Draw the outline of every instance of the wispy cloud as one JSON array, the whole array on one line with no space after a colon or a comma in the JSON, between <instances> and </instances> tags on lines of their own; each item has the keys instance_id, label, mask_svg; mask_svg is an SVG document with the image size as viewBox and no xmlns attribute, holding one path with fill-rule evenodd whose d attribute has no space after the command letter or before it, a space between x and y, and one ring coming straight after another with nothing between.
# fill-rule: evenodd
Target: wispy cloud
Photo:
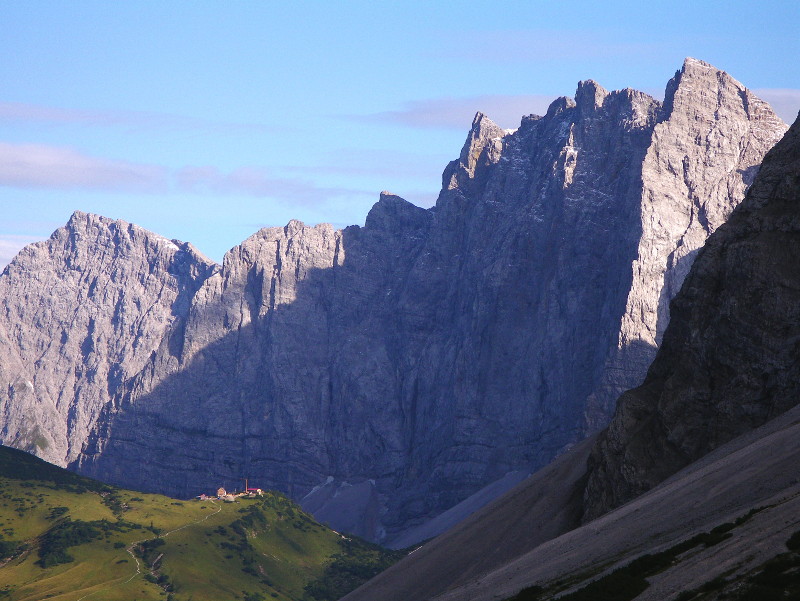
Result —
<instances>
[{"instance_id":1,"label":"wispy cloud","mask_svg":"<svg viewBox=\"0 0 800 601\"><path fill-rule=\"evenodd\" d=\"M448 97L407 102L398 110L388 111L353 118L368 121L394 123L417 128L457 129L467 131L476 112L481 111L502 127L511 128L517 127L522 116L533 113L541 115L545 113L549 104L557 97L553 95L480 95L468 97Z\"/></svg>"},{"instance_id":2,"label":"wispy cloud","mask_svg":"<svg viewBox=\"0 0 800 601\"><path fill-rule=\"evenodd\" d=\"M345 147L328 152L320 163L313 166L313 172L341 176L370 176L384 178L401 175L406 178L428 177L432 173L439 175L448 162L454 158L453 152L458 153L456 149L449 153L430 153L420 152L416 153L377 148L349 148ZM282 169L287 172L298 173L308 173L309 166L289 166ZM466 126L461 128L466 137L469 125L469 121Z\"/></svg>"},{"instance_id":3,"label":"wispy cloud","mask_svg":"<svg viewBox=\"0 0 800 601\"><path fill-rule=\"evenodd\" d=\"M226 195L243 195L273 198L277 200L289 200L293 203L308 205L318 204L334 197L365 194L364 190L341 187L324 187L303 179L282 177L263 167L242 167L227 173L222 172L214 167L206 166L204 167L185 167L175 172L175 181L178 189L195 193L210 193Z\"/></svg>"},{"instance_id":4,"label":"wispy cloud","mask_svg":"<svg viewBox=\"0 0 800 601\"><path fill-rule=\"evenodd\" d=\"M186 192L196 194L232 195L262 197L284 202L309 205L320 204L334 197L362 195L367 191L341 187L323 187L305 179L280 176L263 167L247 166L224 172L212 166L189 166L178 169L170 169L161 165L132 163L89 156L71 148L34 144L13 144L0 142L0 186L35 189L79 189L145 193Z\"/></svg>"},{"instance_id":5,"label":"wispy cloud","mask_svg":"<svg viewBox=\"0 0 800 601\"><path fill-rule=\"evenodd\" d=\"M42 239L30 236L5 234L0 234L0 271L11 261L24 246Z\"/></svg>"},{"instance_id":6,"label":"wispy cloud","mask_svg":"<svg viewBox=\"0 0 800 601\"><path fill-rule=\"evenodd\" d=\"M67 124L102 125L113 125L150 122L156 116L143 113L128 112L94 111L10 102L0 102L0 119L9 122L31 122Z\"/></svg>"},{"instance_id":7,"label":"wispy cloud","mask_svg":"<svg viewBox=\"0 0 800 601\"><path fill-rule=\"evenodd\" d=\"M535 95L483 95L467 97L449 97L405 102L399 109L362 116L352 116L351 118L363 121L392 123L418 128L456 129L466 131L475 113L479 111L485 114L499 125L506 128L512 128L518 125L521 117L532 113L543 115L556 96L551 95L533 94ZM800 89L754 89L754 93L769 103L780 117L788 123L794 122L800 109ZM645 91L657 98L663 98L663 90L649 89Z\"/></svg>"},{"instance_id":8,"label":"wispy cloud","mask_svg":"<svg viewBox=\"0 0 800 601\"><path fill-rule=\"evenodd\" d=\"M753 91L757 96L770 104L775 112L788 124L792 124L798 116L798 111L800 111L800 89L754 89Z\"/></svg>"},{"instance_id":9,"label":"wispy cloud","mask_svg":"<svg viewBox=\"0 0 800 601\"><path fill-rule=\"evenodd\" d=\"M156 129L160 131L167 129L197 129L205 131L242 131L249 132L256 131L277 133L291 131L287 126L267 126L262 124L214 121L172 114L140 111L100 110L90 110L11 102L0 102L0 120L19 124L38 123L54 125L78 125L98 127L125 127L141 129Z\"/></svg>"},{"instance_id":10,"label":"wispy cloud","mask_svg":"<svg viewBox=\"0 0 800 601\"><path fill-rule=\"evenodd\" d=\"M72 148L35 144L13 144L0 142L0 185L25 188L90 189L153 192L166 190L168 170L162 167L94 157L82 153Z\"/></svg>"}]
</instances>

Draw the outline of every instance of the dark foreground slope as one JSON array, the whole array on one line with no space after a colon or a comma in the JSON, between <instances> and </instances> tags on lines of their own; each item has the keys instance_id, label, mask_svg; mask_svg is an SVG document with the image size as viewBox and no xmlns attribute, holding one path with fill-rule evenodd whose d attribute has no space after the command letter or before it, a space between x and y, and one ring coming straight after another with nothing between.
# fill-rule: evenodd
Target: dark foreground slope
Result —
<instances>
[{"instance_id":1,"label":"dark foreground slope","mask_svg":"<svg viewBox=\"0 0 800 601\"><path fill-rule=\"evenodd\" d=\"M706 244L671 308L672 320L662 347L642 386L622 395L612 424L601 436L591 458L591 469L586 496L586 519L597 516L643 492L717 446L777 416L800 401L800 122L796 122L778 145L766 155L762 168L745 201Z\"/></svg>"},{"instance_id":2,"label":"dark foreground slope","mask_svg":"<svg viewBox=\"0 0 800 601\"><path fill-rule=\"evenodd\" d=\"M643 570L651 584L639 595L613 594L616 601L635 598L640 601L674 599L682 592L700 588L704 585L717 586L717 592L741 587L766 562L787 551L786 542L800 527L800 484L797 477L797 466L800 459L800 412L796 408L759 429L733 441L676 474L645 495L579 528L550 541L476 583L436 598L442 601L506 599L525 587L539 585L550 592L541 598L549 598L556 592L579 589L593 579L627 565L636 557L676 549L682 552L651 573ZM701 534L715 530L715 534L688 543L685 548L678 546ZM727 582L708 585L718 578ZM795 557L794 568L800 566Z\"/></svg>"},{"instance_id":3,"label":"dark foreground slope","mask_svg":"<svg viewBox=\"0 0 800 601\"><path fill-rule=\"evenodd\" d=\"M554 516L579 510L580 501L561 509L536 503L545 495L557 503L572 484L549 476L544 483L535 477L496 502L485 514L474 516L417 551L343 599L347 601L492 601L509 599L527 587L539 586L545 592L539 597L529 596L526 601L551 599L555 594L578 590L591 581L630 564L636 557L668 551L652 573L642 570L650 582L638 595L625 595L626 586L611 590L611 596L601 597L595 592L579 600L598 599L672 601L682 592L697 589L719 578L717 592L745 586L749 578L762 570L762 564L787 551L785 543L800 527L800 484L796 473L800 455L800 412L797 408L721 447L633 501L589 523L552 536L565 521L550 525ZM585 449L561 458L563 469L570 463L577 472L585 471ZM503 553L512 548L511 559L497 565L490 556ZM519 543L529 542L528 552L519 552ZM717 535L692 539L717 528ZM536 535L551 527L551 536ZM513 506L517 513L502 508Z\"/></svg>"},{"instance_id":4,"label":"dark foreground slope","mask_svg":"<svg viewBox=\"0 0 800 601\"><path fill-rule=\"evenodd\" d=\"M373 599L420 601L434 598L466 600L503 599L530 585L544 586L549 596L626 563L642 553L667 550L697 534L768 506L729 531L731 538L708 547L698 543L676 566L651 577L652 586L642 592L642 598L665 599L724 575L723 589L745 588L760 564L786 550L785 541L798 527L798 475L800 416L794 406L800 399L798 308L800 304L800 119L768 155L745 201L700 253L683 288L673 304L673 316L662 347L643 386L623 395L610 428L599 435L587 467L587 447L575 449L504 497L423 548L346 598L350 601ZM528 509L545 496L553 502L539 511L533 525L526 524ZM497 549L513 549L514 561L491 559ZM552 520L557 514L573 516L573 522ZM504 533L502 542L494 537L498 529ZM577 486L584 489L582 494L571 495ZM577 527L582 512L585 525ZM517 551L528 544L528 553Z\"/></svg>"}]
</instances>

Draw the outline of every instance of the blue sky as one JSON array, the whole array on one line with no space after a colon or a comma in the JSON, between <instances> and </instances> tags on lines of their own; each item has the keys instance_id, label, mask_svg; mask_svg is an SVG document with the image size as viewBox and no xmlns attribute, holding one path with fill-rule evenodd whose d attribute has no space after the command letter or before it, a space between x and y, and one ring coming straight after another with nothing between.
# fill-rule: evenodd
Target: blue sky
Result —
<instances>
[{"instance_id":1,"label":"blue sky","mask_svg":"<svg viewBox=\"0 0 800 601\"><path fill-rule=\"evenodd\" d=\"M608 89L634 87L658 96L687 55L702 59L726 71L767 100L789 121L800 107L800 3L787 1L511 2L179 2L35 1L0 3L0 224L0 267L25 243L45 238L77 209L136 223L170 238L189 240L214 260L262 226L283 225L291 218L342 226L361 222L384 188L426 207L435 201L443 168L460 151L474 113L480 109L504 127L516 127L522 114L541 113L555 96L572 95L579 80L593 78Z\"/></svg>"}]
</instances>

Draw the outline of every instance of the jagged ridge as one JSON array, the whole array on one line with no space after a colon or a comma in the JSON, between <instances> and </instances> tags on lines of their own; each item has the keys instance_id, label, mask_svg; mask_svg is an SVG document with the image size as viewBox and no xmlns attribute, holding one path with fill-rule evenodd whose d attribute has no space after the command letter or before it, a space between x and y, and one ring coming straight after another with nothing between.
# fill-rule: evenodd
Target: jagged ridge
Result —
<instances>
[{"instance_id":1,"label":"jagged ridge","mask_svg":"<svg viewBox=\"0 0 800 601\"><path fill-rule=\"evenodd\" d=\"M552 600L644 557L639 563L653 567L639 591L606 589L596 595L642 601L682 598L725 599L766 598L798 590L796 544L786 545L799 537L797 517L800 500L797 466L800 455L800 375L797 362L800 321L800 117L767 157L746 199L703 247L672 307L672 317L660 349L643 385L622 395L610 426L593 440L586 440L502 497L352 593L346 601L377 599L388 601L482 601L525 598ZM515 595L531 586L539 587L540 594ZM653 559L665 551L669 559L660 565Z\"/></svg>"},{"instance_id":2,"label":"jagged ridge","mask_svg":"<svg viewBox=\"0 0 800 601\"><path fill-rule=\"evenodd\" d=\"M665 105L638 91L608 92L593 81L580 82L575 99L555 100L544 117L526 116L517 131L505 132L479 113L459 159L446 167L437 206L427 211L384 193L361 228L308 227L298 222L263 230L229 252L220 268L195 260L190 276L171 286L186 293L160 296L149 316L166 313L131 363L115 346L102 359L123 369L106 392L106 372L83 371L84 352L70 348L69 359L93 394L91 415L76 429L60 408L51 422L75 442L57 447L65 462L84 443L74 468L124 485L185 496L222 481L248 476L299 498L318 487L309 499L332 524L374 539L389 538L453 505L508 472L534 469L606 421L616 389L638 383L668 318L663 308L684 276L695 250L740 199L761 158L786 127L738 82L704 63L689 59L670 84ZM24 413L53 397L36 382L49 378L50 366L26 354L19 368L33 373L30 399L5 399L6 423L25 423ZM18 295L23 275L15 261L0 282L26 324L50 288L33 282L28 297ZM29 260L57 272L69 261L33 247ZM145 244L133 273L169 280L169 269L151 269ZM30 334L4 320L0 328L18 328L3 350L13 358ZM46 318L49 339L71 313L65 305ZM97 307L112 332L115 302ZM105 226L97 239L108 239L120 227ZM76 335L90 330L88 318L75 324ZM125 305L132 317L151 304ZM69 303L86 306L80 291ZM348 498L344 507L327 501ZM107 269L87 264L82 271Z\"/></svg>"}]
</instances>

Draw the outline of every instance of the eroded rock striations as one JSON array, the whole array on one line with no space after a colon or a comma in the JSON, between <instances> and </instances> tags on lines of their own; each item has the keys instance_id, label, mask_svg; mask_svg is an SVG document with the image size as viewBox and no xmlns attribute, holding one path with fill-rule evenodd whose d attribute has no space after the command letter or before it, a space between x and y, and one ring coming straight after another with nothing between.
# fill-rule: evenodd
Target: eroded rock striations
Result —
<instances>
[{"instance_id":1,"label":"eroded rock striations","mask_svg":"<svg viewBox=\"0 0 800 601\"><path fill-rule=\"evenodd\" d=\"M627 575L649 571L636 600L682 598L701 591L710 599L762 598L771 593L753 583L784 587L789 580L778 575L786 564L787 540L796 531L800 492L797 470L800 451L800 118L766 158L745 200L704 245L672 306L672 317L656 359L643 385L623 395L609 428L573 447L527 480L345 597L349 601L380 599L387 601L484 601L516 598L519 590L537 585L546 599L580 588L646 554L650 558ZM631 580L608 579L605 594L629 598ZM711 531L711 542L685 546L686 540ZM658 567L659 555L667 550L669 569Z\"/></svg>"},{"instance_id":2,"label":"eroded rock striations","mask_svg":"<svg viewBox=\"0 0 800 601\"><path fill-rule=\"evenodd\" d=\"M437 206L427 211L385 192L361 227L306 226L295 220L283 228L264 229L227 253L220 268L196 261L176 296L164 295L160 329L130 362L122 348L102 355L109 366L122 370L112 386L92 400L91 433L54 418L68 443L49 456L101 479L186 496L246 477L302 499L335 527L384 541L458 503L482 487L512 472L540 467L569 445L606 423L617 391L639 383L667 322L667 303L684 279L695 251L741 199L762 157L786 128L767 106L724 72L689 58L668 85L664 104L632 89L609 93L593 81L580 82L575 98L556 99L544 117L526 116L517 130L506 132L478 113L460 158L446 167ZM2 277L6 302L34 308L48 298L47 287L31 278L30 292L20 293L18 258ZM7 340L9 364L44 378L51 364L16 350L28 340L22 328ZM45 403L33 379L33 390L6 401L5 422L24 425L24 412ZM98 380L84 372L88 354L76 348L70 364L80 373L70 391ZM153 270L138 257L139 272L169 281L174 269ZM64 304L47 323L69 320L75 306ZM96 309L113 323L114 302ZM147 316L146 303L125 310ZM35 264L44 248L26 250ZM0 319L0 336L12 320Z\"/></svg>"},{"instance_id":3,"label":"eroded rock striations","mask_svg":"<svg viewBox=\"0 0 800 601\"><path fill-rule=\"evenodd\" d=\"M702 249L679 295L673 300L670 326L643 385L622 395L614 418L593 451L586 495L585 519L591 519L637 496L720 445L760 425L797 404L800 395L800 191L800 119L765 158L762 169L744 201Z\"/></svg>"},{"instance_id":4,"label":"eroded rock striations","mask_svg":"<svg viewBox=\"0 0 800 601\"><path fill-rule=\"evenodd\" d=\"M187 315L193 293L215 267L188 244L173 242L129 223L76 212L65 226L55 231L49 240L25 247L3 273L0 282L2 309L0 319L0 404L3 443L29 451L60 465L76 460L102 408L117 395L123 382L139 373L161 343L170 325L179 335L181 319ZM181 343L177 336L172 345Z\"/></svg>"}]
</instances>

